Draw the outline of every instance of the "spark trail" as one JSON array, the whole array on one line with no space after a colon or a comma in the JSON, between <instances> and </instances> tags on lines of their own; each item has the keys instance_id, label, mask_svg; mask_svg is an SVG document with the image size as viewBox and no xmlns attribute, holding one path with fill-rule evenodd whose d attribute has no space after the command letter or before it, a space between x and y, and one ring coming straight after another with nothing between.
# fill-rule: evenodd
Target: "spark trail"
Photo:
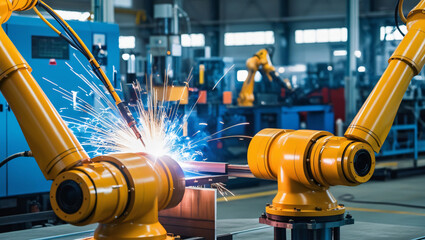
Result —
<instances>
[{"instance_id":1,"label":"spark trail","mask_svg":"<svg viewBox=\"0 0 425 240\"><path fill-rule=\"evenodd\" d=\"M61 112L67 110L81 112L77 117L65 116L63 118L91 156L121 152L144 152L158 157L167 155L179 162L202 160L206 159L203 149L207 147L208 142L232 137L241 138L252 138L248 136L216 136L220 133L248 123L241 123L230 126L218 132L209 135L201 128L189 137L183 134L187 121L197 102L191 107L189 113L179 113L180 101L173 104L162 99L158 99L159 95L165 96L169 86L167 77L164 82L163 93L159 94L158 90L152 87L152 78L146 79L146 87L142 88L137 82L132 86L136 90L137 100L131 108L141 131L145 146L138 140L126 123L121 117L119 111L106 90L102 85L98 85L99 81L88 66L84 66L74 54L86 74L81 74L68 64L70 70L83 82L73 91L65 89L48 79L43 79L51 84L54 90L61 94L63 98L71 102L72 107L66 109L61 107ZM192 77L191 73L185 83L188 90ZM206 127L207 124L200 123L197 127L201 126ZM217 83L221 81L222 77Z\"/></svg>"}]
</instances>

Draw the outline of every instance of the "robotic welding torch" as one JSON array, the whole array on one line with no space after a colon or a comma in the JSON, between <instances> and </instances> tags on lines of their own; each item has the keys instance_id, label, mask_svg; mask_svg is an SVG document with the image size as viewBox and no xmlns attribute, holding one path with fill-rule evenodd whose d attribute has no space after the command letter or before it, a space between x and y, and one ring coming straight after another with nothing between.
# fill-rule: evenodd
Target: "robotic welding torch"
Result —
<instances>
[{"instance_id":1,"label":"robotic welding torch","mask_svg":"<svg viewBox=\"0 0 425 240\"><path fill-rule=\"evenodd\" d=\"M127 105L123 102L117 104L117 106L122 116L132 130L136 136L142 143L145 147L145 144L139 131L137 127L136 122Z\"/></svg>"}]
</instances>

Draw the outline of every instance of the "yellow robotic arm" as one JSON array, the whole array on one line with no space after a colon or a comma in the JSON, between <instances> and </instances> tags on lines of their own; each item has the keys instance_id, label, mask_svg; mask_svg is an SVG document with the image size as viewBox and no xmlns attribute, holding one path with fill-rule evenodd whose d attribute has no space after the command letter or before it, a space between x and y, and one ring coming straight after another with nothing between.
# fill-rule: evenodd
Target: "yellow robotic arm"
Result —
<instances>
[{"instance_id":1,"label":"yellow robotic arm","mask_svg":"<svg viewBox=\"0 0 425 240\"><path fill-rule=\"evenodd\" d=\"M99 223L94 235L94 239L172 239L158 221L158 210L174 207L181 201L185 190L185 182L183 172L177 162L167 157L156 158L142 153L130 153L99 156L91 160L44 93L32 75L30 67L7 36L4 30L0 27L0 90L12 109L35 158L46 179L53 180L50 196L51 205L56 215L63 220L76 225L85 225L93 223ZM24 11L35 7L37 0L0 0L0 24L5 23L13 11Z\"/></svg>"},{"instance_id":2,"label":"yellow robotic arm","mask_svg":"<svg viewBox=\"0 0 425 240\"><path fill-rule=\"evenodd\" d=\"M275 71L275 67L272 64L268 51L265 49L261 49L252 57L247 60L246 65L248 70L248 74L247 78L244 82L238 98L238 106L253 106L254 98L254 85L255 83L254 78L257 71L261 68L264 73L267 77L270 82L274 80L280 81L279 74ZM291 90L292 88L291 84L288 79L283 80L284 85L287 89Z\"/></svg>"},{"instance_id":3,"label":"yellow robotic arm","mask_svg":"<svg viewBox=\"0 0 425 240\"><path fill-rule=\"evenodd\" d=\"M248 161L250 169L256 177L274 180L278 180L278 192L271 205L266 207L267 216L265 222L269 224L285 217L309 217L330 217L341 216L345 211L344 206L338 204L336 200L328 190L330 186L339 185L354 186L368 181L374 172L375 162L374 152L379 152L389 132L402 99L411 79L421 71L425 63L425 0L421 0L419 4L409 13L406 24L408 32L391 57L388 67L351 124L343 137L334 136L330 133L322 131L265 129L259 132L251 141L248 152Z\"/></svg>"}]
</instances>

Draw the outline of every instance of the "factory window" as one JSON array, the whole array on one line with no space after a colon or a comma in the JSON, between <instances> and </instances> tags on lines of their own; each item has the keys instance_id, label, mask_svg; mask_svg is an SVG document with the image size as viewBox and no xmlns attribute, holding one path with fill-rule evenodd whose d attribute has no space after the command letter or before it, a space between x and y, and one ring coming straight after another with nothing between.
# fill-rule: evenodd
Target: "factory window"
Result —
<instances>
[{"instance_id":1,"label":"factory window","mask_svg":"<svg viewBox=\"0 0 425 240\"><path fill-rule=\"evenodd\" d=\"M197 34L182 34L181 37L181 43L183 47L201 47L205 46L205 35L201 33Z\"/></svg>"},{"instance_id":2,"label":"factory window","mask_svg":"<svg viewBox=\"0 0 425 240\"><path fill-rule=\"evenodd\" d=\"M135 36L120 36L119 39L119 48L122 49L134 49L135 47Z\"/></svg>"},{"instance_id":3,"label":"factory window","mask_svg":"<svg viewBox=\"0 0 425 240\"><path fill-rule=\"evenodd\" d=\"M114 6L116 7L131 8L132 6L132 0L114 0Z\"/></svg>"},{"instance_id":4,"label":"factory window","mask_svg":"<svg viewBox=\"0 0 425 240\"><path fill-rule=\"evenodd\" d=\"M237 46L258 45L270 45L275 43L274 31L256 31L254 32L233 32L225 33L224 36L224 42L225 46Z\"/></svg>"},{"instance_id":5,"label":"factory window","mask_svg":"<svg viewBox=\"0 0 425 240\"><path fill-rule=\"evenodd\" d=\"M325 28L323 29L314 29L296 30L295 33L295 41L297 44L310 43L317 43L340 42L346 42L347 40L347 29L345 28Z\"/></svg>"},{"instance_id":6,"label":"factory window","mask_svg":"<svg viewBox=\"0 0 425 240\"><path fill-rule=\"evenodd\" d=\"M345 50L334 50L333 52L333 56L339 57L341 56L345 56L347 55L347 51ZM361 58L362 54L362 52L358 50L354 51L354 56L357 58Z\"/></svg>"},{"instance_id":7,"label":"factory window","mask_svg":"<svg viewBox=\"0 0 425 240\"><path fill-rule=\"evenodd\" d=\"M345 50L334 50L333 52L333 56L346 56L347 55L347 51Z\"/></svg>"},{"instance_id":8,"label":"factory window","mask_svg":"<svg viewBox=\"0 0 425 240\"><path fill-rule=\"evenodd\" d=\"M248 75L248 71L246 70L238 70L237 73L237 81L239 82L243 82L247 79ZM257 82L261 81L261 77L262 77L260 72L257 71L255 74L254 79L255 82Z\"/></svg>"},{"instance_id":9,"label":"factory window","mask_svg":"<svg viewBox=\"0 0 425 240\"><path fill-rule=\"evenodd\" d=\"M56 10L56 14L57 13L65 20L74 20L83 21L87 21L91 14L88 12L69 11L60 10Z\"/></svg>"},{"instance_id":10,"label":"factory window","mask_svg":"<svg viewBox=\"0 0 425 240\"><path fill-rule=\"evenodd\" d=\"M403 36L400 33L396 28L395 26L381 26L380 31L380 37L381 41L385 41L402 40ZM405 25L401 25L400 28L402 32L407 32L407 29Z\"/></svg>"}]
</instances>

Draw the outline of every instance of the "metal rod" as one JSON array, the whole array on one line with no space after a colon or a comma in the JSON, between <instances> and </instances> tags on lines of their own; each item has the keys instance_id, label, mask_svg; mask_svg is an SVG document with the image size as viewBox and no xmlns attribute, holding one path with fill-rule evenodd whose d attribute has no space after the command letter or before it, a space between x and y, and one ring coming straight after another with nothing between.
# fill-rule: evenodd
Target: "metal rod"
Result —
<instances>
[{"instance_id":1,"label":"metal rod","mask_svg":"<svg viewBox=\"0 0 425 240\"><path fill-rule=\"evenodd\" d=\"M57 217L51 209L50 211L46 211L33 213L29 213L0 217L0 226L5 225L15 224L22 223L32 222L44 220L54 219Z\"/></svg>"},{"instance_id":2,"label":"metal rod","mask_svg":"<svg viewBox=\"0 0 425 240\"><path fill-rule=\"evenodd\" d=\"M248 165L229 165L231 164L227 165L227 172L228 176L240 177L247 178L255 178L255 177L250 170Z\"/></svg>"},{"instance_id":3,"label":"metal rod","mask_svg":"<svg viewBox=\"0 0 425 240\"><path fill-rule=\"evenodd\" d=\"M333 228L333 239L336 240L340 240L340 227L337 227Z\"/></svg>"},{"instance_id":4,"label":"metal rod","mask_svg":"<svg viewBox=\"0 0 425 240\"><path fill-rule=\"evenodd\" d=\"M284 228L275 227L274 230L274 240L286 240L286 229Z\"/></svg>"}]
</instances>

